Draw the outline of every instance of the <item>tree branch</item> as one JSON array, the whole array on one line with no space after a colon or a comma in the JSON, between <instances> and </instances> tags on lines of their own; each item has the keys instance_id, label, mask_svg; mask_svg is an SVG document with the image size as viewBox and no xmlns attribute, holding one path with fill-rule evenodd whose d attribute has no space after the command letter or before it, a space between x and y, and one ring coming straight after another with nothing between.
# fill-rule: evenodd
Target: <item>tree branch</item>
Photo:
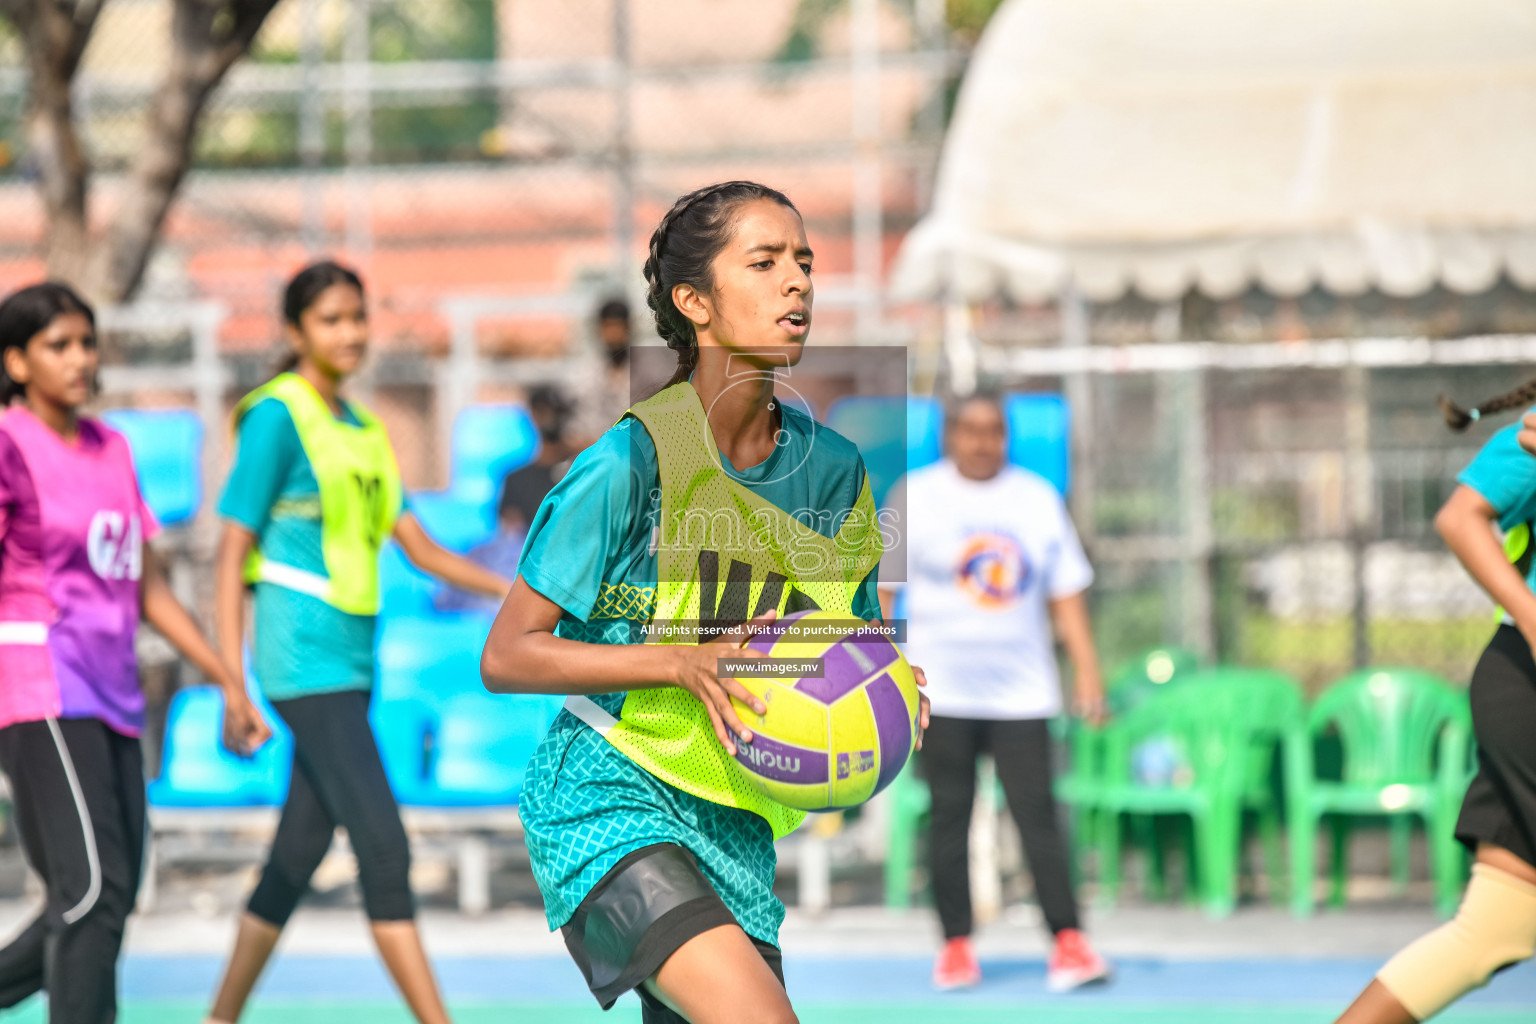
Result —
<instances>
[{"instance_id":1,"label":"tree branch","mask_svg":"<svg viewBox=\"0 0 1536 1024\"><path fill-rule=\"evenodd\" d=\"M175 0L172 28L173 46L168 74L151 102L146 140L131 168L127 190L91 276L98 295L117 302L130 298L140 285L150 256L177 191L191 164L196 132L207 101L233 65L248 52L254 38L278 0Z\"/></svg>"},{"instance_id":2,"label":"tree branch","mask_svg":"<svg viewBox=\"0 0 1536 1024\"><path fill-rule=\"evenodd\" d=\"M90 167L74 124L70 87L100 11L100 0L84 0L72 5L59 0L0 0L0 14L4 14L21 34L29 67L30 91L25 123L29 158L36 173L48 223L46 258L49 276L79 284L85 273L87 241L87 201Z\"/></svg>"}]
</instances>

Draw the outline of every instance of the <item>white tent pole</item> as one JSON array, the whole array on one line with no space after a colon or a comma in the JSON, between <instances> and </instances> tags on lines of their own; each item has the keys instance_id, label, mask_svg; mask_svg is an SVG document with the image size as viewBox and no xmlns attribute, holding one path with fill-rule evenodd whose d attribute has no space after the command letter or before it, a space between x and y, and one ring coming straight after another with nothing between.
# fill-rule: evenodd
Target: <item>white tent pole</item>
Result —
<instances>
[{"instance_id":1,"label":"white tent pole","mask_svg":"<svg viewBox=\"0 0 1536 1024\"><path fill-rule=\"evenodd\" d=\"M1063 392L1068 402L1070 413L1072 460L1074 465L1093 466L1093 430L1092 381L1083 375L1068 375L1063 383ZM1087 305L1082 295L1071 283L1063 286L1058 296L1058 313L1060 328L1059 351L1075 351L1089 348L1091 341ZM1093 473L1078 473L1073 476L1069 502L1077 530L1084 541L1091 542L1096 533L1093 511Z\"/></svg>"},{"instance_id":2,"label":"white tent pole","mask_svg":"<svg viewBox=\"0 0 1536 1024\"><path fill-rule=\"evenodd\" d=\"M945 306L944 335L944 351L949 374L949 389L951 394L957 397L965 397L975 392L977 385L977 347L972 333L971 310L968 303L952 293Z\"/></svg>"},{"instance_id":3,"label":"white tent pole","mask_svg":"<svg viewBox=\"0 0 1536 1024\"><path fill-rule=\"evenodd\" d=\"M1213 549L1211 494L1209 467L1207 374L1203 367L1173 374L1173 393L1179 440L1179 487L1183 538L1185 551L1183 562L1184 578L1181 582L1183 633L1185 642L1208 657L1214 654L1213 600L1210 557Z\"/></svg>"}]
</instances>

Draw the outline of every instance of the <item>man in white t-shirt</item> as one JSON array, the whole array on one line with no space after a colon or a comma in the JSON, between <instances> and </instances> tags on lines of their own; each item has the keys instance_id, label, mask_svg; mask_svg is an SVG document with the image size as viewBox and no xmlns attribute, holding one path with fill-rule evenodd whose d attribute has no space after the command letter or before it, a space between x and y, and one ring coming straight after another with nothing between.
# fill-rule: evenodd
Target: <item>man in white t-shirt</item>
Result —
<instances>
[{"instance_id":1,"label":"man in white t-shirt","mask_svg":"<svg viewBox=\"0 0 1536 1024\"><path fill-rule=\"evenodd\" d=\"M1063 710L1053 639L1059 637L1074 667L1074 710L1096 721L1103 715L1103 688L1084 595L1094 577L1063 502L1049 481L1006 463L1006 421L998 400L978 395L952 408L946 426L946 458L899 481L887 505L906 509L905 521L879 575L887 619L897 590L906 591L907 657L926 671L932 718L918 762L931 788L930 864L936 904L946 941L935 967L934 984L946 988L976 984L981 972L972 948L968 842L978 757L990 752L1023 843L1042 913L1056 940L1046 983L1055 992L1108 978L1109 967L1082 935L1052 783L1049 719Z\"/></svg>"}]
</instances>

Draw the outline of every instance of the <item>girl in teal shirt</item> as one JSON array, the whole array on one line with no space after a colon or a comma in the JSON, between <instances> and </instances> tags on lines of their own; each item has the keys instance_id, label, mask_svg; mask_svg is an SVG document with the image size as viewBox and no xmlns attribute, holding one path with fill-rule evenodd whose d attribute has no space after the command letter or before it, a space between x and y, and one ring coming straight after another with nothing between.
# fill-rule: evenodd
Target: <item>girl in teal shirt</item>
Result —
<instances>
[{"instance_id":1,"label":"girl in teal shirt","mask_svg":"<svg viewBox=\"0 0 1536 1024\"><path fill-rule=\"evenodd\" d=\"M292 911L328 849L337 825L345 827L358 860L364 904L380 954L415 1017L424 1024L446 1024L448 1019L415 925L408 842L369 723L368 708L374 677L375 616L345 609L334 583L328 600L327 533L321 522L325 502L352 498L352 492L327 494L306 451L293 410L279 397L263 397L240 416L236 460L219 506L226 525L217 561L216 608L220 644L230 665L241 665L246 568L252 550L282 572L262 572L255 583L254 666L262 689L295 737L295 753L290 788L266 866L248 905L209 1021L236 1022ZM366 354L368 335L363 286L356 274L333 263L320 263L302 270L285 289L284 316L292 352L285 394L360 432L374 420L337 392ZM437 546L407 510L377 507L399 491L391 453L383 468L393 479L362 488L364 512L350 528L367 531L384 520L408 558L422 570L461 587L501 597L511 582ZM362 542L375 567L379 537L369 533Z\"/></svg>"},{"instance_id":2,"label":"girl in teal shirt","mask_svg":"<svg viewBox=\"0 0 1536 1024\"><path fill-rule=\"evenodd\" d=\"M777 932L784 909L772 892L775 864L772 827L760 814L693 795L654 776L568 710L559 716L529 766L520 807L532 861L552 929L558 927L598 1002L608 1008L625 990L638 990L648 1024L795 1020L783 983ZM672 385L696 391L725 474L826 537L834 537L865 486L865 468L854 444L774 399L771 352L796 363L812 317L811 255L800 216L785 195L752 182L727 182L681 197L654 232L646 273L658 330L680 357ZM761 714L766 708L734 680L717 675L717 659L742 644L742 634L698 645L642 644L659 599L657 546L661 493L656 444L645 426L629 415L583 453L542 505L530 530L514 588L492 629L481 664L487 687L496 691L557 693L590 697L598 713L618 717L629 691L678 686L703 704L718 741L729 752L752 735L733 712L732 696ZM852 615L879 618L873 569L853 595ZM700 619L732 619L710 603Z\"/></svg>"}]
</instances>

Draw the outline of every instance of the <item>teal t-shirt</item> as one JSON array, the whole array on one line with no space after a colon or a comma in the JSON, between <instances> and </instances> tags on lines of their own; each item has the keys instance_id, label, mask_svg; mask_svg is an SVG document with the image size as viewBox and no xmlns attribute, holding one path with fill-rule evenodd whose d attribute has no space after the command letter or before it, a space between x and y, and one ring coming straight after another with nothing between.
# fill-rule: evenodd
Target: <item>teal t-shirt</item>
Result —
<instances>
[{"instance_id":1,"label":"teal t-shirt","mask_svg":"<svg viewBox=\"0 0 1536 1024\"><path fill-rule=\"evenodd\" d=\"M270 396L256 403L241 420L237 436L236 457L218 506L219 515L252 531L265 558L325 576L318 483L287 406ZM326 692L371 689L374 679L375 616L350 615L317 598L265 582L256 583L254 601L254 670L264 694L273 701ZM345 422L361 425L350 407L345 407Z\"/></svg>"},{"instance_id":2,"label":"teal t-shirt","mask_svg":"<svg viewBox=\"0 0 1536 1024\"><path fill-rule=\"evenodd\" d=\"M561 712L529 764L520 807L535 878L543 894L551 930L565 924L593 886L629 852L657 843L676 843L690 850L714 888L749 935L775 945L785 909L772 892L776 863L771 829L761 816L694 797L650 775L568 712ZM539 508L526 540L518 572L530 586L563 608L556 635L591 643L639 643L655 605L657 562L650 540L659 515L660 484L655 445L641 422L628 416L579 456ZM854 506L866 472L855 445L793 409L784 407L782 444L761 465L738 471L722 456L726 470L759 495L831 537ZM854 603L853 613L868 620L879 616L875 570L870 571ZM593 697L610 714L619 714L624 693Z\"/></svg>"},{"instance_id":3,"label":"teal t-shirt","mask_svg":"<svg viewBox=\"0 0 1536 1024\"><path fill-rule=\"evenodd\" d=\"M1515 423L1496 432L1458 477L1458 482L1474 490L1484 497L1497 513L1500 527L1506 533L1520 524L1536 521L1536 458L1520 447L1517 440L1519 425ZM1527 584L1536 590L1536 559L1532 559L1531 569L1527 573Z\"/></svg>"}]
</instances>

